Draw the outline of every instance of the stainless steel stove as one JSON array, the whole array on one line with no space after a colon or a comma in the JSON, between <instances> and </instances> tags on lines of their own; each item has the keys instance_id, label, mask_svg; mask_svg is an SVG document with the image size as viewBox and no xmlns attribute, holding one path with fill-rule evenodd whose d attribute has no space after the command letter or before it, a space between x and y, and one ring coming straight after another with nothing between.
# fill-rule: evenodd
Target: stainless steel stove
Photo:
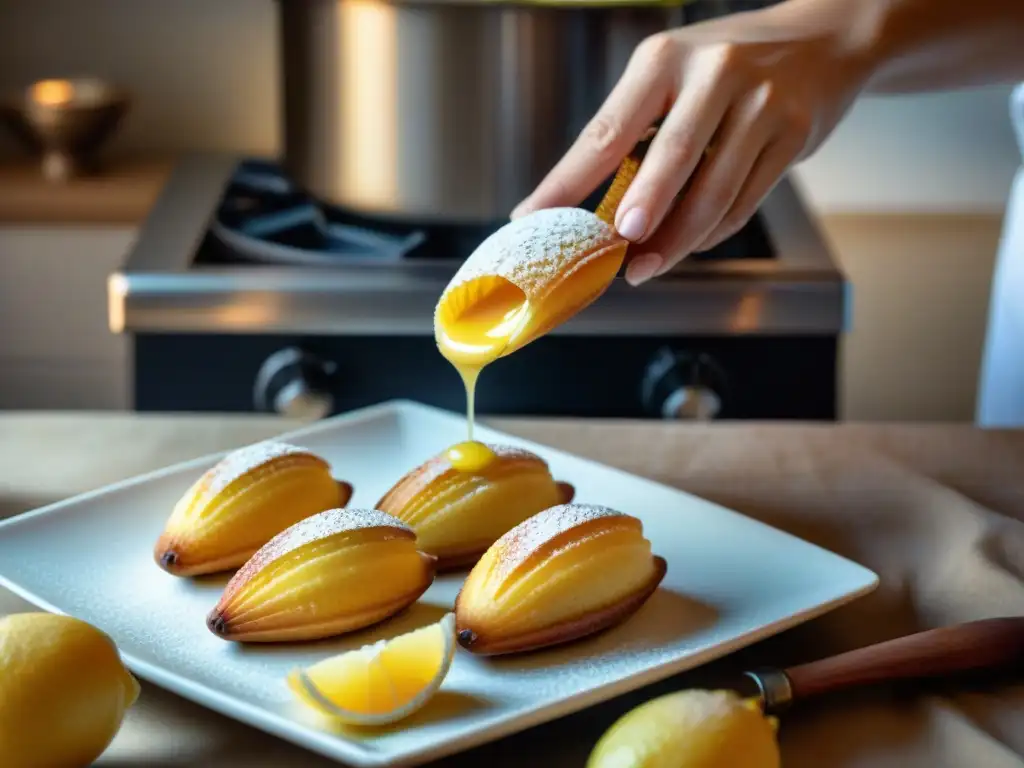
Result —
<instances>
[{"instance_id":1,"label":"stainless steel stove","mask_svg":"<svg viewBox=\"0 0 1024 768\"><path fill-rule=\"evenodd\" d=\"M410 398L457 411L464 408L462 387L454 370L440 357L433 340L432 315L437 298L463 259L503 221L455 225L360 216L321 205L298 189L274 163L245 157L199 154L181 160L144 225L124 268L109 278L110 329L132 336L134 407L141 411L276 411L293 415L322 416L393 398ZM782 180L747 227L712 251L687 258L672 274L635 289L619 279L601 299L555 331L488 369L479 388L479 413L633 418L836 419L838 340L844 328L848 305L846 282L791 182Z\"/></svg>"}]
</instances>

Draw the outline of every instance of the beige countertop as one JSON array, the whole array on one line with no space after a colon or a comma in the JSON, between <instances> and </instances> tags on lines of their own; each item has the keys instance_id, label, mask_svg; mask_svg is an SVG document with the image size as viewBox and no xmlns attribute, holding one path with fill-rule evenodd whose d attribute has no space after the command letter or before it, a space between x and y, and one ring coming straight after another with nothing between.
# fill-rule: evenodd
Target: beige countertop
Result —
<instances>
[{"instance_id":1,"label":"beige countertop","mask_svg":"<svg viewBox=\"0 0 1024 768\"><path fill-rule=\"evenodd\" d=\"M0 225L94 225L135 227L143 221L156 201L173 167L173 157L143 157L120 158L110 162L98 173L60 182L49 182L43 176L38 161L21 157L0 162Z\"/></svg>"},{"instance_id":2,"label":"beige countertop","mask_svg":"<svg viewBox=\"0 0 1024 768\"><path fill-rule=\"evenodd\" d=\"M621 712L657 692L712 681L751 665L797 663L930 627L1001 615L1024 615L1024 432L984 432L968 426L781 425L751 424L680 425L488 419L493 426L655 479L719 502L863 563L880 574L881 586L872 595L712 665L640 692L442 762L442 766L494 766L581 767L594 740ZM1007 680L1000 684L869 691L826 700L785 715L781 735L785 768L910 768L1006 768L1024 766L1024 684ZM0 518L174 462L270 437L296 425L279 419L245 416L146 416L119 414L0 413ZM145 684L141 698L100 766L240 766L329 765L318 757ZM0 589L0 614L31 608Z\"/></svg>"}]
</instances>

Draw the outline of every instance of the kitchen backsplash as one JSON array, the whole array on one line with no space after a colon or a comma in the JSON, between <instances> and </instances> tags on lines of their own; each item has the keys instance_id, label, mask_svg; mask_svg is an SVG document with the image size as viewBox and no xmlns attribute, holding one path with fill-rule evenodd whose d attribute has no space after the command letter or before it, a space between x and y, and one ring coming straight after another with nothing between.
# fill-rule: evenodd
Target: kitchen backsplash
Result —
<instances>
[{"instance_id":1,"label":"kitchen backsplash","mask_svg":"<svg viewBox=\"0 0 1024 768\"><path fill-rule=\"evenodd\" d=\"M275 0L0 0L0 92L11 92L40 77L95 74L118 81L136 93L136 102L115 151L201 149L217 149L274 154L279 139L276 13ZM874 97L862 99L826 145L797 171L813 205L821 211L1001 210L1020 157L1007 118L1008 87L913 97ZM1 135L0 154L16 151L8 136Z\"/></svg>"}]
</instances>

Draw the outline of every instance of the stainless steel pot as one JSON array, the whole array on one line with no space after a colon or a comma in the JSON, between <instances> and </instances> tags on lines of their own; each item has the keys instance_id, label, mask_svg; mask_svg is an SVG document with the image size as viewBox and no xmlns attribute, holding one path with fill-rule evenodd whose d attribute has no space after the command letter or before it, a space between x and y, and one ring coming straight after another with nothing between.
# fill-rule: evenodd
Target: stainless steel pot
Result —
<instances>
[{"instance_id":1,"label":"stainless steel pot","mask_svg":"<svg viewBox=\"0 0 1024 768\"><path fill-rule=\"evenodd\" d=\"M650 34L704 15L718 15L738 7L737 3L695 3L688 6L623 2L622 6L561 7L491 3L408 0L283 0L279 3L283 84L284 165L294 180L324 202L373 216L453 223L489 222L503 219L555 163L607 95L637 44Z\"/></svg>"}]
</instances>

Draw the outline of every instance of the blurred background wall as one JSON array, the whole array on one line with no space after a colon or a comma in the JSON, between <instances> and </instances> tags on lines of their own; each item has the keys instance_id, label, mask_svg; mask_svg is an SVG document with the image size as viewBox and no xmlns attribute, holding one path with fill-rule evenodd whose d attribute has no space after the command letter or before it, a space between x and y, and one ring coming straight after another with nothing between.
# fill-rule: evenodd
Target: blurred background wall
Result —
<instances>
[{"instance_id":1,"label":"blurred background wall","mask_svg":"<svg viewBox=\"0 0 1024 768\"><path fill-rule=\"evenodd\" d=\"M1009 86L923 96L863 98L820 152L795 171L854 285L854 327L844 342L844 412L847 418L971 419L995 247L1008 188L1020 159L1006 116ZM273 154L277 145L276 0L0 0L0 92L10 92L38 78L90 73L120 82L137 95L133 109L112 153L147 153L202 148ZM80 265L75 269L95 271L94 300L102 300L104 275L122 255L97 251L94 266ZM119 356L119 341L105 338L104 317L83 305L80 312L93 319L97 344ZM34 235L8 227L0 236L0 250L12 254ZM3 281L10 289L14 274L32 275L35 255L8 263ZM17 151L8 136L0 135L0 159ZM108 387L99 402L116 405L122 395ZM114 233L108 240L127 248L131 233ZM46 258L59 264L64 246L52 245ZM19 385L26 395L40 376L34 372ZM122 382L104 361L100 379ZM21 342L17 349L37 349L39 344ZM0 295L0 307L15 305Z\"/></svg>"}]
</instances>

